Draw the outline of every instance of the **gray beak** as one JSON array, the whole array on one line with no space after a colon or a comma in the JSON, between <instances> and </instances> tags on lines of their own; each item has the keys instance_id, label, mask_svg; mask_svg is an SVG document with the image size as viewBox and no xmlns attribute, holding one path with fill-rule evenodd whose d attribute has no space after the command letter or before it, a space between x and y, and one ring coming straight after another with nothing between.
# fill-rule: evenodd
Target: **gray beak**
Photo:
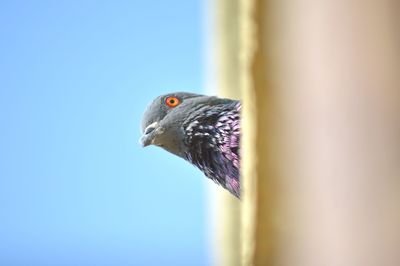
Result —
<instances>
[{"instance_id":1,"label":"gray beak","mask_svg":"<svg viewBox=\"0 0 400 266\"><path fill-rule=\"evenodd\" d=\"M142 146L145 147L150 145L154 143L155 136L157 135L159 130L158 126L158 122L155 122L146 127L142 136L139 141Z\"/></svg>"}]
</instances>

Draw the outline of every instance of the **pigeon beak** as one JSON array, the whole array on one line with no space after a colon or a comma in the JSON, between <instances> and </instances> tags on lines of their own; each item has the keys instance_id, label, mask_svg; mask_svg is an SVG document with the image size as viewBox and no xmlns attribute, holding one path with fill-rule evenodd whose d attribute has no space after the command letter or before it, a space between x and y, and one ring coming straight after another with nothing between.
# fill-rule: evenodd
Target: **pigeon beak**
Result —
<instances>
[{"instance_id":1,"label":"pigeon beak","mask_svg":"<svg viewBox=\"0 0 400 266\"><path fill-rule=\"evenodd\" d=\"M149 125L148 125L144 131L144 133L140 139L139 141L142 146L145 147L150 145L154 143L154 140L159 130L158 123L159 122L155 122Z\"/></svg>"}]
</instances>

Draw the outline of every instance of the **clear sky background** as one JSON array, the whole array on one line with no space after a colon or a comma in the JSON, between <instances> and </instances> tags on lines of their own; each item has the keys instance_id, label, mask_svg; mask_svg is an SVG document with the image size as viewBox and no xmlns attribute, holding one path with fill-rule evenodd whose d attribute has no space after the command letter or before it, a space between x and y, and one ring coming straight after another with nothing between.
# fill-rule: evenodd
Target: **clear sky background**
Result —
<instances>
[{"instance_id":1,"label":"clear sky background","mask_svg":"<svg viewBox=\"0 0 400 266\"><path fill-rule=\"evenodd\" d=\"M210 265L210 256L204 190L204 184L208 182L198 170L182 160L154 147L143 149L138 145L140 117L145 107L155 96L172 91L202 92L203 85L204 7L201 0L187 0L139 1L0 1L0 265L192 265Z\"/></svg>"}]
</instances>

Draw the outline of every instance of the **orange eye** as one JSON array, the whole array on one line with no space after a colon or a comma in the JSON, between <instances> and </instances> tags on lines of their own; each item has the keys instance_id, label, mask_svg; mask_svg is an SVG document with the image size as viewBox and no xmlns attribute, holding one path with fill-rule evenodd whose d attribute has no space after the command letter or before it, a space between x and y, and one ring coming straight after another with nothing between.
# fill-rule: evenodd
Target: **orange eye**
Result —
<instances>
[{"instance_id":1,"label":"orange eye","mask_svg":"<svg viewBox=\"0 0 400 266\"><path fill-rule=\"evenodd\" d=\"M171 97L166 98L165 103L170 107L177 107L175 106L179 105L180 101L178 98L174 97L171 96Z\"/></svg>"}]
</instances>

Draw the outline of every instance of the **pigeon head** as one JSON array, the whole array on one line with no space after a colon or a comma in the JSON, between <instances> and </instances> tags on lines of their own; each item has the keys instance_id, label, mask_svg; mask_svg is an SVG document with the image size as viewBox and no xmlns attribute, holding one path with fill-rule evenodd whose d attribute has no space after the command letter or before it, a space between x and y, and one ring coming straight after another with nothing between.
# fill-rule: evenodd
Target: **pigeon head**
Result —
<instances>
[{"instance_id":1,"label":"pigeon head","mask_svg":"<svg viewBox=\"0 0 400 266\"><path fill-rule=\"evenodd\" d=\"M207 177L228 190L234 195L239 197L240 193L239 168L240 158L239 148L240 138L240 113L241 105L239 101L183 92L178 92L159 96L150 103L143 115L141 127L142 135L140 141L143 146L156 145L186 160L201 170Z\"/></svg>"},{"instance_id":2,"label":"pigeon head","mask_svg":"<svg viewBox=\"0 0 400 266\"><path fill-rule=\"evenodd\" d=\"M151 145L155 145L161 147L170 152L181 157L184 157L185 148L183 144L185 133L182 125L193 111L197 105L211 100L216 97L205 96L197 94L181 92L177 92L160 96L154 99L148 106L142 117L141 129L143 134L140 140L141 144L145 147Z\"/></svg>"}]
</instances>

